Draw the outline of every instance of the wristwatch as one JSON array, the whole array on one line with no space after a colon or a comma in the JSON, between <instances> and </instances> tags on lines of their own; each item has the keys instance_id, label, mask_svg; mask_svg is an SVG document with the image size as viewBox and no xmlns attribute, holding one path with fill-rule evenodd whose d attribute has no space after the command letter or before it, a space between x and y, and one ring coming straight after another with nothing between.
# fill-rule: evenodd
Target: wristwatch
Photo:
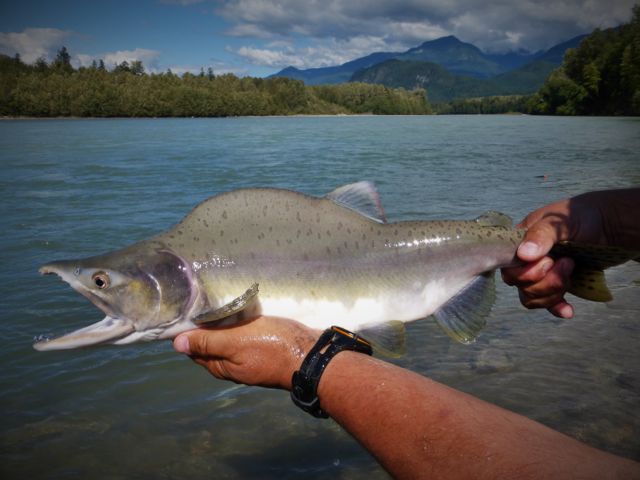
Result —
<instances>
[{"instance_id":1,"label":"wristwatch","mask_svg":"<svg viewBox=\"0 0 640 480\"><path fill-rule=\"evenodd\" d=\"M307 355L301 365L300 369L293 373L291 396L293 402L303 410L318 418L327 418L328 414L321 409L317 391L318 385L323 372L330 361L336 354L344 350L349 350L372 355L372 348L370 343L358 335L340 327L334 326L324 331L317 342Z\"/></svg>"}]
</instances>

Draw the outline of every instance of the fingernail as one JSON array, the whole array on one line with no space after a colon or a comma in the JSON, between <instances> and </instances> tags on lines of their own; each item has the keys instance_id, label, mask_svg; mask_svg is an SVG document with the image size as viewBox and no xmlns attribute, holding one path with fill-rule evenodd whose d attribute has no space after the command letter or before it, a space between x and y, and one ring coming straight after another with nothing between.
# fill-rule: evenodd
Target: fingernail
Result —
<instances>
[{"instance_id":1,"label":"fingernail","mask_svg":"<svg viewBox=\"0 0 640 480\"><path fill-rule=\"evenodd\" d=\"M561 317L565 319L569 319L573 317L574 314L572 306L569 304L565 304L559 309L559 313Z\"/></svg>"},{"instance_id":2,"label":"fingernail","mask_svg":"<svg viewBox=\"0 0 640 480\"><path fill-rule=\"evenodd\" d=\"M180 335L174 340L173 345L175 350L180 353L188 354L190 353L189 340L187 335Z\"/></svg>"},{"instance_id":3,"label":"fingernail","mask_svg":"<svg viewBox=\"0 0 640 480\"><path fill-rule=\"evenodd\" d=\"M550 259L548 259L543 262L541 266L542 274L545 275L546 275L553 266L554 262Z\"/></svg>"},{"instance_id":4,"label":"fingernail","mask_svg":"<svg viewBox=\"0 0 640 480\"><path fill-rule=\"evenodd\" d=\"M534 257L539 254L540 248L535 242L527 241L519 246L518 250L518 254L527 257Z\"/></svg>"}]
</instances>

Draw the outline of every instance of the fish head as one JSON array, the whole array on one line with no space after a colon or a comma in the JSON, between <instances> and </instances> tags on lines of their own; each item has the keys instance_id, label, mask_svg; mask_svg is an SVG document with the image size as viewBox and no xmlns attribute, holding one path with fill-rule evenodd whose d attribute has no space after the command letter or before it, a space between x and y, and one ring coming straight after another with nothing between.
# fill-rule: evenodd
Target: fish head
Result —
<instances>
[{"instance_id":1,"label":"fish head","mask_svg":"<svg viewBox=\"0 0 640 480\"><path fill-rule=\"evenodd\" d=\"M130 248L103 255L76 260L67 260L52 262L40 268L42 274L56 274L106 314L104 320L54 339L40 341L33 345L38 350L49 350L75 348L103 343L128 343L139 340L150 340L159 336L166 328L182 318L189 310L194 300L197 289L188 263L171 251Z\"/></svg>"}]
</instances>

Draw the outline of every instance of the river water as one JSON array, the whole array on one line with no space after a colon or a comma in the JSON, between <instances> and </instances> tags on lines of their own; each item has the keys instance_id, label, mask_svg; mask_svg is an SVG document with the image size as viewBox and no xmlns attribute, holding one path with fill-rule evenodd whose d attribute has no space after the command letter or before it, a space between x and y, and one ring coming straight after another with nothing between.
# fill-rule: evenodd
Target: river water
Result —
<instances>
[{"instance_id":1,"label":"river water","mask_svg":"<svg viewBox=\"0 0 640 480\"><path fill-rule=\"evenodd\" d=\"M169 341L58 352L35 352L31 346L34 336L70 331L98 320L102 313L56 278L39 276L36 269L49 260L98 254L143 239L172 226L202 199L227 190L255 186L285 187L320 196L343 184L363 179L375 181L389 219L471 219L489 209L503 211L518 220L537 206L589 190L640 185L640 119L621 118L563 118L507 116L368 117L370 116L207 119L23 120L0 122L0 328L3 344L0 354L0 477L5 478L368 478L387 477L373 459L331 420L315 420L292 405L287 393L234 385L217 380L172 350ZM409 325L408 354L397 363L449 385L535 419L597 447L640 460L640 264L628 264L607 273L616 300L607 305L576 301L577 318L561 321L542 311L527 311L519 305L515 291L500 283L497 304L479 341L468 346L452 343L429 318Z\"/></svg>"}]
</instances>

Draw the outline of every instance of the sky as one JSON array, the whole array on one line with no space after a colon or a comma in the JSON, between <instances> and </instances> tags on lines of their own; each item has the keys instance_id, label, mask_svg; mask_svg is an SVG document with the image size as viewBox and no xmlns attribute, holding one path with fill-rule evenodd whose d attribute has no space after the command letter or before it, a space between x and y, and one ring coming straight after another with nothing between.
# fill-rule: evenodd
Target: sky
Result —
<instances>
[{"instance_id":1,"label":"sky","mask_svg":"<svg viewBox=\"0 0 640 480\"><path fill-rule=\"evenodd\" d=\"M0 52L12 56L19 52L24 62L31 63L41 56L51 60L62 45L66 46L76 67L90 64L95 59L103 59L108 68L124 61L141 60L148 72L161 72L170 69L175 73L194 72L211 68L216 74L231 73L241 76L268 76L290 65L301 69L337 65L377 51L403 51L427 41L452 34L492 54L516 50L539 51L594 29L611 27L630 21L632 5L639 0L132 0L125 1L73 0L0 0Z\"/></svg>"}]
</instances>

